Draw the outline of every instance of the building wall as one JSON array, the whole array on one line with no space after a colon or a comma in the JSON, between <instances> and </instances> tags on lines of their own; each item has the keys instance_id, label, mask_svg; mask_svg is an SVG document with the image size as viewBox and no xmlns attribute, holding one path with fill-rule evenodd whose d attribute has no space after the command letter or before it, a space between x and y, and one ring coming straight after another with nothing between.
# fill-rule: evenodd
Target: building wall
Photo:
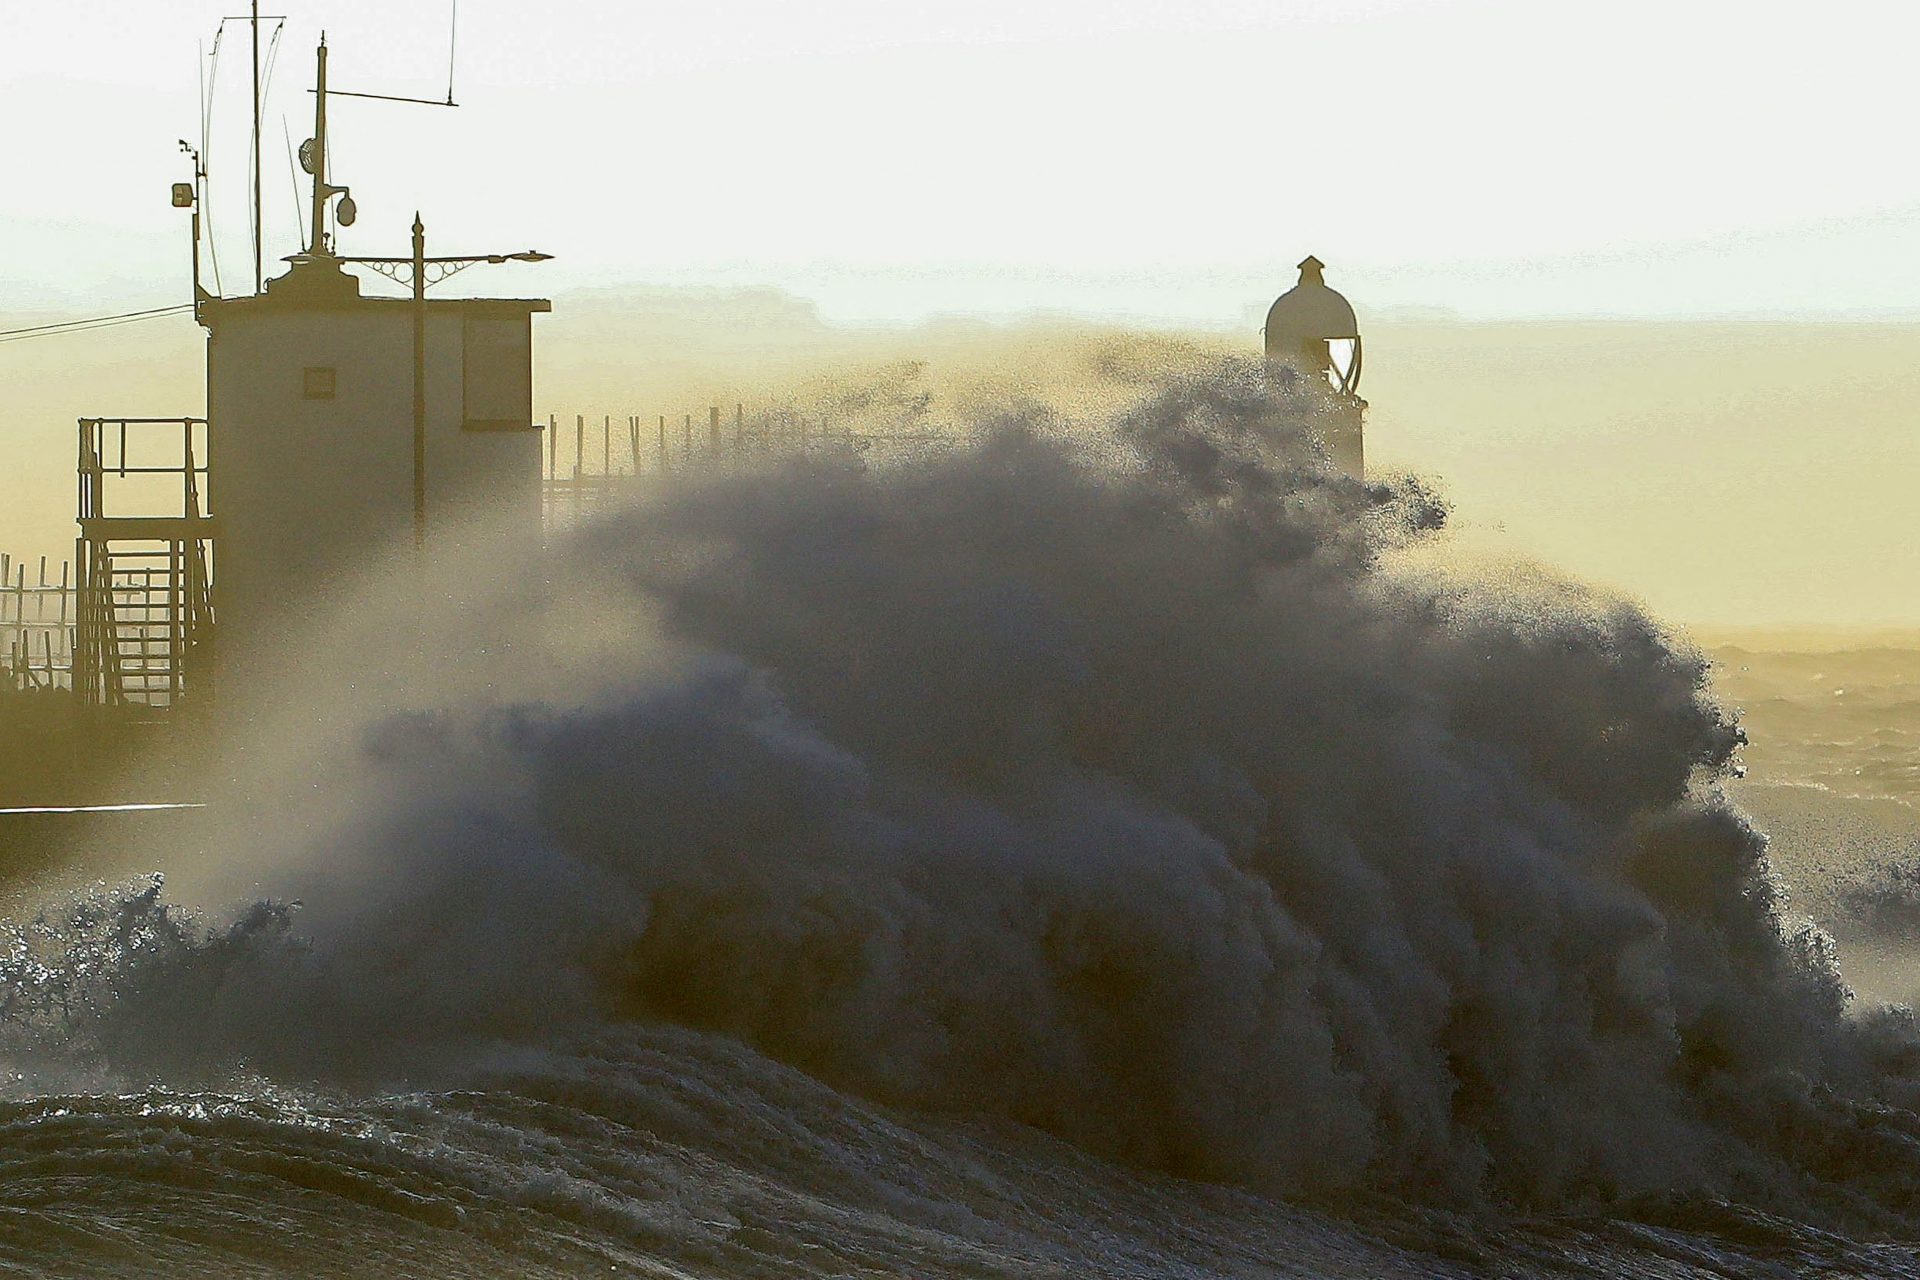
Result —
<instances>
[{"instance_id":1,"label":"building wall","mask_svg":"<svg viewBox=\"0 0 1920 1280\"><path fill-rule=\"evenodd\" d=\"M408 304L370 300L332 308L274 307L249 298L214 319L209 345L210 509L220 522L215 569L215 604L223 669L272 641L280 626L322 623L314 613L353 578L408 547L412 534L412 319ZM473 536L477 519L536 540L539 534L541 433L530 430L531 327L527 304L429 303L426 328L427 516L430 550ZM332 398L309 398L308 369L333 369ZM470 409L485 416L489 429L467 430ZM468 361L469 338L485 348L484 359ZM469 388L491 405L469 406Z\"/></svg>"}]
</instances>

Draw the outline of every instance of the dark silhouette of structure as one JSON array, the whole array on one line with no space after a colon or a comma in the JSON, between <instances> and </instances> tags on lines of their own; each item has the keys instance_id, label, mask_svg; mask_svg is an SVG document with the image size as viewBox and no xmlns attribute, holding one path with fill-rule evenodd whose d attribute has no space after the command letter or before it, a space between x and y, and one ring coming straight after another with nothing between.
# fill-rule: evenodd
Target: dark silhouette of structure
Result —
<instances>
[{"instance_id":1,"label":"dark silhouette of structure","mask_svg":"<svg viewBox=\"0 0 1920 1280\"><path fill-rule=\"evenodd\" d=\"M1332 461L1343 472L1357 479L1364 475L1364 416L1367 403L1356 394L1362 369L1362 344L1355 314L1347 298L1324 283L1324 264L1311 254L1299 264L1299 282L1270 306L1264 329L1265 354L1269 360L1288 365L1305 374L1324 377L1333 389L1337 405L1326 426L1324 443Z\"/></svg>"}]
</instances>

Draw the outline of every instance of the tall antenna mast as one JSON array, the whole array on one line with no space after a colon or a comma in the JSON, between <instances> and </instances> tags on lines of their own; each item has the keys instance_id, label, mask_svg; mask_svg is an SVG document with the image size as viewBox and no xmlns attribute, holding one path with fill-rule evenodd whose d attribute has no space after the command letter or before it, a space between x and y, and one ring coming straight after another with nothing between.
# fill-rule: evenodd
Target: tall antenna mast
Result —
<instances>
[{"instance_id":1,"label":"tall antenna mast","mask_svg":"<svg viewBox=\"0 0 1920 1280\"><path fill-rule=\"evenodd\" d=\"M310 143L311 151L308 168L314 179L312 191L311 236L308 252L316 255L325 252L325 223L327 203L333 193L326 180L327 141L326 137L327 65L327 47L323 31L317 51L316 110L315 133Z\"/></svg>"},{"instance_id":2,"label":"tall antenna mast","mask_svg":"<svg viewBox=\"0 0 1920 1280\"><path fill-rule=\"evenodd\" d=\"M311 255L325 255L330 252L324 228L327 210L333 196L343 196L336 215L340 226L352 226L356 214L348 187L330 185L327 180L326 102L330 92L333 96L450 107L456 106L450 91L446 102L407 96L354 91L330 90L327 86L327 47L323 31L317 52L316 107L314 136L300 146L299 154L302 166L313 176L311 237L307 252Z\"/></svg>"},{"instance_id":3,"label":"tall antenna mast","mask_svg":"<svg viewBox=\"0 0 1920 1280\"><path fill-rule=\"evenodd\" d=\"M263 243L261 149L261 100L259 46L259 0L251 0L250 9L251 33L252 105L253 225L253 242L256 294L263 292Z\"/></svg>"}]
</instances>

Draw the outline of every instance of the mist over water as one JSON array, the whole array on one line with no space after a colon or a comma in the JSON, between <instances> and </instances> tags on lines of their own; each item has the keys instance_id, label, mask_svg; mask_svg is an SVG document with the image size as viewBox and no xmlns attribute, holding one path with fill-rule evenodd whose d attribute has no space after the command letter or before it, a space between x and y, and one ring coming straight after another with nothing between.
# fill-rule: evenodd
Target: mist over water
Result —
<instances>
[{"instance_id":1,"label":"mist over water","mask_svg":"<svg viewBox=\"0 0 1920 1280\"><path fill-rule=\"evenodd\" d=\"M507 583L449 610L441 635L493 638L485 656L434 649L394 693L333 709L328 730L255 751L233 786L272 825L233 832L186 880L248 891L255 905L184 915L155 883L54 903L14 934L0 1001L0 1047L26 1093L93 1088L244 1088L249 1080L362 1095L474 1087L627 1026L714 1032L869 1104L1028 1126L1132 1166L1324 1201L1374 1192L1442 1205L1639 1206L1724 1197L1855 1231L1910 1231L1919 1145L1911 1017L1853 1010L1824 935L1784 923L1763 839L1719 794L1741 734L1705 694L1706 661L1631 604L1534 571L1478 572L1438 556L1445 503L1413 478L1360 483L1329 472L1315 438L1319 391L1257 364L1228 362L1168 378L1107 419L1067 423L1041 404L1005 404L976 444L874 467L826 456L678 478L568 533L539 588Z\"/></svg>"}]
</instances>

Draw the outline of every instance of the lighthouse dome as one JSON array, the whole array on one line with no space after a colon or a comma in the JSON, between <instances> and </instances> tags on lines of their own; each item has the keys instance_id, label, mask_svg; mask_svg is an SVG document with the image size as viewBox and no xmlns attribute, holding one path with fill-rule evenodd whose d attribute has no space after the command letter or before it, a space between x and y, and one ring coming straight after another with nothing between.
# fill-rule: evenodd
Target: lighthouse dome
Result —
<instances>
[{"instance_id":1,"label":"lighthouse dome","mask_svg":"<svg viewBox=\"0 0 1920 1280\"><path fill-rule=\"evenodd\" d=\"M1324 284L1322 262L1310 255L1299 264L1299 283L1272 303L1264 329L1264 347L1268 360L1308 373L1323 375L1341 395L1356 396L1361 368L1361 341L1354 311L1344 296Z\"/></svg>"},{"instance_id":2,"label":"lighthouse dome","mask_svg":"<svg viewBox=\"0 0 1920 1280\"><path fill-rule=\"evenodd\" d=\"M1344 296L1323 282L1324 264L1310 255L1299 264L1299 282L1275 301L1268 312L1264 329L1266 349L1269 355L1295 355L1307 341L1354 339L1359 336L1356 317L1351 305Z\"/></svg>"}]
</instances>

